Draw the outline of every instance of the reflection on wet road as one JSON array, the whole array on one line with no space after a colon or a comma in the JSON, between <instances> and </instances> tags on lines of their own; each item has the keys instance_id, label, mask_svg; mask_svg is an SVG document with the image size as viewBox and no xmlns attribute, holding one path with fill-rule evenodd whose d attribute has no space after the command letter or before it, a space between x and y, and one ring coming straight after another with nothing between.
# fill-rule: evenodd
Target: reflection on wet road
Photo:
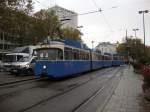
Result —
<instances>
[{"instance_id":1,"label":"reflection on wet road","mask_svg":"<svg viewBox=\"0 0 150 112\"><path fill-rule=\"evenodd\" d=\"M33 81L16 85L9 85L4 87L0 87L0 111L3 112L15 112L39 112L37 111L47 112L94 112L102 110L105 111L109 109L104 109L104 107L108 107L106 105L109 101L111 99L114 97L114 91L119 89L118 88L118 84L120 85L123 81L121 80L124 80L124 74L126 73L127 67L119 67L115 68L109 68L96 71L92 72L76 77L74 77L56 81L48 79L37 81Z\"/></svg>"}]
</instances>

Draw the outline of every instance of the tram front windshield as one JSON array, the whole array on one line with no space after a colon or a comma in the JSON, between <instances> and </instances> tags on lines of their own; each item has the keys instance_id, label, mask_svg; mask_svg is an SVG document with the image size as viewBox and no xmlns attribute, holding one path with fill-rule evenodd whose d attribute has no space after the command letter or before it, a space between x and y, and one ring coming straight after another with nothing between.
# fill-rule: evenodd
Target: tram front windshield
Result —
<instances>
[{"instance_id":1,"label":"tram front windshield","mask_svg":"<svg viewBox=\"0 0 150 112\"><path fill-rule=\"evenodd\" d=\"M61 49L55 48L49 48L45 49L40 49L36 50L37 54L38 60L62 60L63 58L63 51Z\"/></svg>"}]
</instances>

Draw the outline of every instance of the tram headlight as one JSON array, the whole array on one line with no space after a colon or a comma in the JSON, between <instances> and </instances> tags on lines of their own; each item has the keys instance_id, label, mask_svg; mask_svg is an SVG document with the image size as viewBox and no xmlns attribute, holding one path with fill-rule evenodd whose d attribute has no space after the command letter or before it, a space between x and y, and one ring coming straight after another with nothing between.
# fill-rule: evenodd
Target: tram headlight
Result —
<instances>
[{"instance_id":1,"label":"tram headlight","mask_svg":"<svg viewBox=\"0 0 150 112\"><path fill-rule=\"evenodd\" d=\"M46 69L46 65L45 66L44 64L43 69Z\"/></svg>"}]
</instances>

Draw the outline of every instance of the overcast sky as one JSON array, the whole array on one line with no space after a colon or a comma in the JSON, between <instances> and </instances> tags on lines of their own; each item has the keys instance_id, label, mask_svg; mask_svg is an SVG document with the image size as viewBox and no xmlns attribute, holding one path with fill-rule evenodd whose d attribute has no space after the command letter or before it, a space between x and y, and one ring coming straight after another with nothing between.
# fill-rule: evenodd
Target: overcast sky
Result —
<instances>
[{"instance_id":1,"label":"overcast sky","mask_svg":"<svg viewBox=\"0 0 150 112\"><path fill-rule=\"evenodd\" d=\"M35 2L34 5L34 11L37 11L41 9L46 9L55 5L58 5L64 8L77 12L78 14L97 10L101 8L104 11L100 12L86 15L78 16L78 26L84 26L81 30L84 34L82 38L86 44L90 47L91 47L91 41L95 41L94 46L95 46L100 42L108 42L114 43L118 41L121 42L125 36L125 31L127 28L128 32L128 36L133 35L134 37L134 33L131 29L136 28L140 29L137 32L137 37L139 37L143 40L143 30L142 15L138 14L138 11L147 9L150 11L150 4L150 0L32 0ZM145 14L145 18L146 38L146 44L150 46L150 12Z\"/></svg>"}]
</instances>

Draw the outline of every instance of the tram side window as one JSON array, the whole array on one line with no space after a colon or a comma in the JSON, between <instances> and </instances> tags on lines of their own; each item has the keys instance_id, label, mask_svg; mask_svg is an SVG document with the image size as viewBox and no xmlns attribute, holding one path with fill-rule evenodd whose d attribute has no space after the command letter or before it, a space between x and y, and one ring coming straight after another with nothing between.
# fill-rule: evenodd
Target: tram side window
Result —
<instances>
[{"instance_id":1,"label":"tram side window","mask_svg":"<svg viewBox=\"0 0 150 112\"><path fill-rule=\"evenodd\" d=\"M80 60L88 60L88 54L86 52L80 51Z\"/></svg>"},{"instance_id":2,"label":"tram side window","mask_svg":"<svg viewBox=\"0 0 150 112\"><path fill-rule=\"evenodd\" d=\"M59 60L63 60L63 52L60 50L58 50L58 58Z\"/></svg>"},{"instance_id":3,"label":"tram side window","mask_svg":"<svg viewBox=\"0 0 150 112\"><path fill-rule=\"evenodd\" d=\"M105 56L105 60L111 60L111 56Z\"/></svg>"},{"instance_id":4,"label":"tram side window","mask_svg":"<svg viewBox=\"0 0 150 112\"><path fill-rule=\"evenodd\" d=\"M109 57L107 56L105 56L105 60L109 60Z\"/></svg>"},{"instance_id":5,"label":"tram side window","mask_svg":"<svg viewBox=\"0 0 150 112\"><path fill-rule=\"evenodd\" d=\"M67 46L64 50L65 60L72 60L72 49L71 48L67 48Z\"/></svg>"},{"instance_id":6,"label":"tram side window","mask_svg":"<svg viewBox=\"0 0 150 112\"><path fill-rule=\"evenodd\" d=\"M105 55L104 57L103 55L103 60L109 60L109 57Z\"/></svg>"},{"instance_id":7,"label":"tram side window","mask_svg":"<svg viewBox=\"0 0 150 112\"><path fill-rule=\"evenodd\" d=\"M94 53L92 55L92 59L94 60L98 60L98 55Z\"/></svg>"},{"instance_id":8,"label":"tram side window","mask_svg":"<svg viewBox=\"0 0 150 112\"><path fill-rule=\"evenodd\" d=\"M81 51L80 50L80 55L79 56L80 60L86 60L86 57L85 52Z\"/></svg>"},{"instance_id":9,"label":"tram side window","mask_svg":"<svg viewBox=\"0 0 150 112\"><path fill-rule=\"evenodd\" d=\"M89 60L89 54L87 52L85 55L85 60Z\"/></svg>"},{"instance_id":10,"label":"tram side window","mask_svg":"<svg viewBox=\"0 0 150 112\"><path fill-rule=\"evenodd\" d=\"M74 60L79 60L79 50L73 50L73 54Z\"/></svg>"},{"instance_id":11,"label":"tram side window","mask_svg":"<svg viewBox=\"0 0 150 112\"><path fill-rule=\"evenodd\" d=\"M116 56L113 57L114 60L118 60L118 57Z\"/></svg>"},{"instance_id":12,"label":"tram side window","mask_svg":"<svg viewBox=\"0 0 150 112\"><path fill-rule=\"evenodd\" d=\"M98 60L102 60L102 56L100 55L98 55Z\"/></svg>"}]
</instances>

